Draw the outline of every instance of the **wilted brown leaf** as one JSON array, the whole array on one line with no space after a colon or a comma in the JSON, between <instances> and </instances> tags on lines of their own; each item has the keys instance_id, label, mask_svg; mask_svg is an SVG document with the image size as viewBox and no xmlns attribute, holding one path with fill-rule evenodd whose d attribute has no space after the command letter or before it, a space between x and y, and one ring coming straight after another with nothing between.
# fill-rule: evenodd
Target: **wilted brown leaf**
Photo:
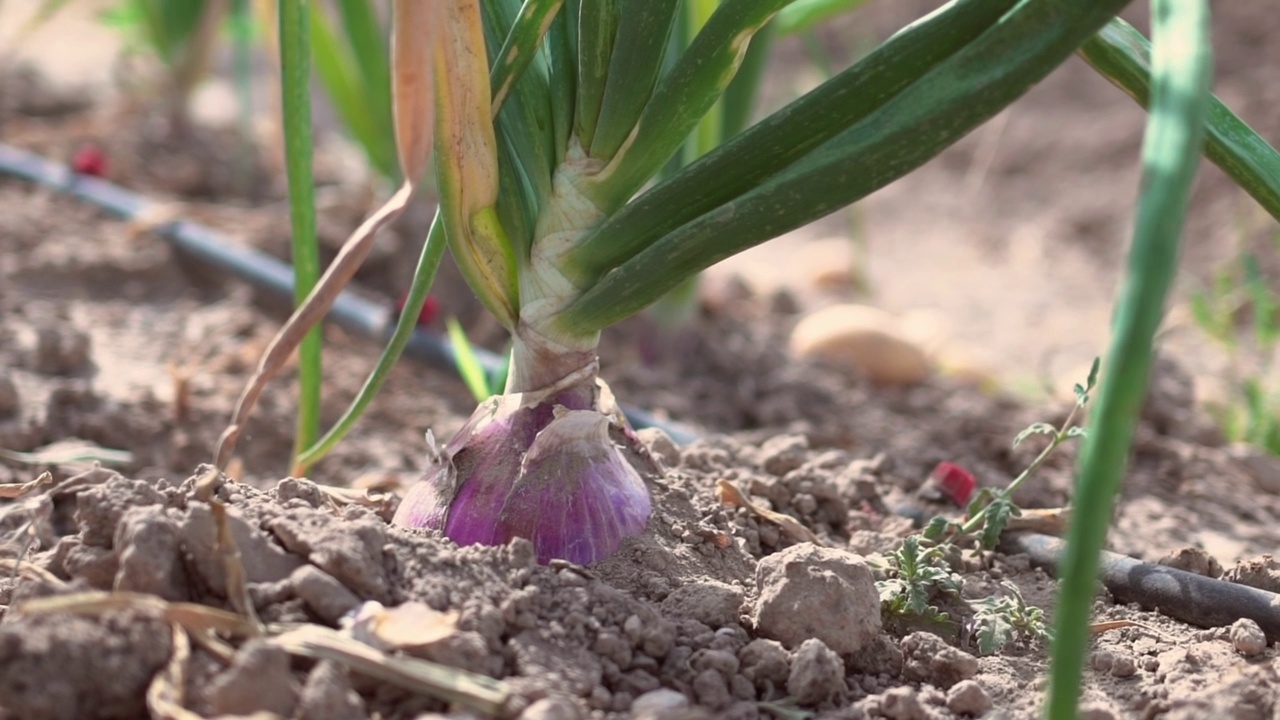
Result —
<instances>
[{"instance_id":1,"label":"wilted brown leaf","mask_svg":"<svg viewBox=\"0 0 1280 720\"><path fill-rule=\"evenodd\" d=\"M798 520L788 515L764 508L752 503L745 493L732 482L721 478L717 483L718 496L722 503L746 508L755 515L779 526L782 530L795 539L820 545L825 545L816 535Z\"/></svg>"}]
</instances>

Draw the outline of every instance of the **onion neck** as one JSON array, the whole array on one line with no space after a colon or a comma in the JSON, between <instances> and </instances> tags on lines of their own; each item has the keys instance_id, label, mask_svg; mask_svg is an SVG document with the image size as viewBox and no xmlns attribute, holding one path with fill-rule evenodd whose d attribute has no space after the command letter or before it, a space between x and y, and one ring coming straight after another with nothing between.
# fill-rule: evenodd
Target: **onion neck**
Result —
<instances>
[{"instance_id":1,"label":"onion neck","mask_svg":"<svg viewBox=\"0 0 1280 720\"><path fill-rule=\"evenodd\" d=\"M550 339L522 320L518 325L515 333L510 367L505 392L509 394L522 393L540 396L558 395L568 392L576 395L578 389L583 389L585 403L575 402L563 403L579 409L593 406L599 363L595 345L584 347L578 344L567 346Z\"/></svg>"},{"instance_id":2,"label":"onion neck","mask_svg":"<svg viewBox=\"0 0 1280 720\"><path fill-rule=\"evenodd\" d=\"M604 219L604 214L581 190L582 178L596 169L600 162L588 157L574 139L563 162L556 170L552 185L552 192L538 219L528 261L519 271L520 313L514 335L513 357L506 388L507 393L556 393L566 388L579 385L594 390L598 369L597 347L600 332L575 333L557 324L559 314L581 295L584 289L568 269L569 254L587 233Z\"/></svg>"}]
</instances>

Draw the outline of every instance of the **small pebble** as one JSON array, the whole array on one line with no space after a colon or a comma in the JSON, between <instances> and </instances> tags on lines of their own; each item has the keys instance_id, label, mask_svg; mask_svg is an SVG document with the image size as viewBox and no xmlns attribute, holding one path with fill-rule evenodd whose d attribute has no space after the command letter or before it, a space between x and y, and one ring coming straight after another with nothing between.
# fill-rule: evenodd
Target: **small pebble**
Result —
<instances>
[{"instance_id":1,"label":"small pebble","mask_svg":"<svg viewBox=\"0 0 1280 720\"><path fill-rule=\"evenodd\" d=\"M631 711L634 718L655 717L668 712L684 709L690 705L689 700L683 693L667 688L661 688L643 694L635 698L631 706Z\"/></svg>"},{"instance_id":2,"label":"small pebble","mask_svg":"<svg viewBox=\"0 0 1280 720\"><path fill-rule=\"evenodd\" d=\"M663 429L651 427L638 430L636 432L641 441L650 451L656 457L662 462L665 467L672 468L677 467L680 463L680 450L672 438Z\"/></svg>"},{"instance_id":3,"label":"small pebble","mask_svg":"<svg viewBox=\"0 0 1280 720\"><path fill-rule=\"evenodd\" d=\"M977 682L973 680L963 680L951 687L946 696L946 702L947 708L957 715L981 716L993 707L992 701L985 689Z\"/></svg>"},{"instance_id":4,"label":"small pebble","mask_svg":"<svg viewBox=\"0 0 1280 720\"><path fill-rule=\"evenodd\" d=\"M71 375L81 370L89 364L91 356L91 341L88 333L72 328L64 328L45 327L38 330L35 350L33 359L34 369L44 374L55 375Z\"/></svg>"},{"instance_id":5,"label":"small pebble","mask_svg":"<svg viewBox=\"0 0 1280 720\"><path fill-rule=\"evenodd\" d=\"M1102 705L1086 705L1080 709L1076 719L1081 720L1115 720L1116 716L1110 708Z\"/></svg>"},{"instance_id":6,"label":"small pebble","mask_svg":"<svg viewBox=\"0 0 1280 720\"><path fill-rule=\"evenodd\" d=\"M921 703L914 689L908 686L900 686L887 691L881 698L881 714L892 720L927 720L929 713Z\"/></svg>"},{"instance_id":7,"label":"small pebble","mask_svg":"<svg viewBox=\"0 0 1280 720\"><path fill-rule=\"evenodd\" d=\"M976 657L948 644L935 634L926 632L915 632L906 636L899 644L903 659L903 675L906 679L919 682L927 682L947 689L960 681L972 678L979 670L979 663Z\"/></svg>"},{"instance_id":8,"label":"small pebble","mask_svg":"<svg viewBox=\"0 0 1280 720\"><path fill-rule=\"evenodd\" d=\"M1121 654L1114 657L1110 668L1110 672L1113 677L1120 678L1124 678L1131 677L1136 674L1137 668L1133 658L1126 654Z\"/></svg>"},{"instance_id":9,"label":"small pebble","mask_svg":"<svg viewBox=\"0 0 1280 720\"><path fill-rule=\"evenodd\" d=\"M333 661L323 660L316 664L308 675L300 696L297 716L306 720L357 720L368 717L363 699L352 689L347 669Z\"/></svg>"},{"instance_id":10,"label":"small pebble","mask_svg":"<svg viewBox=\"0 0 1280 720\"><path fill-rule=\"evenodd\" d=\"M1223 568L1217 560L1203 549L1189 546L1171 551L1157 561L1161 565L1171 567L1207 577L1216 578L1222 576Z\"/></svg>"},{"instance_id":11,"label":"small pebble","mask_svg":"<svg viewBox=\"0 0 1280 720\"><path fill-rule=\"evenodd\" d=\"M360 604L360 600L354 593L332 576L309 563L300 567L290 575L289 580L296 594L318 618L329 624L336 624L341 618Z\"/></svg>"},{"instance_id":12,"label":"small pebble","mask_svg":"<svg viewBox=\"0 0 1280 720\"><path fill-rule=\"evenodd\" d=\"M581 720L583 715L578 705L568 699L559 697L547 697L534 702L519 715L519 720Z\"/></svg>"},{"instance_id":13,"label":"small pebble","mask_svg":"<svg viewBox=\"0 0 1280 720\"><path fill-rule=\"evenodd\" d=\"M791 547L762 559L757 566L756 577L757 596L754 615L758 635L782 642L784 646L795 648L810 639L819 639L834 652L844 656L856 655L876 639L881 629L880 599L872 574L863 557L837 549L804 544Z\"/></svg>"},{"instance_id":14,"label":"small pebble","mask_svg":"<svg viewBox=\"0 0 1280 720\"><path fill-rule=\"evenodd\" d=\"M742 674L762 691L770 687L782 687L786 682L789 675L789 661L787 652L779 642L761 638L750 641L738 654Z\"/></svg>"},{"instance_id":15,"label":"small pebble","mask_svg":"<svg viewBox=\"0 0 1280 720\"><path fill-rule=\"evenodd\" d=\"M802 643L795 653L786 686L788 692L800 705L816 705L837 695L846 689L844 678L845 667L840 657L820 640L815 638L810 638Z\"/></svg>"},{"instance_id":16,"label":"small pebble","mask_svg":"<svg viewBox=\"0 0 1280 720\"><path fill-rule=\"evenodd\" d=\"M299 688L294 681L291 673L290 656L282 649L253 639L238 650L230 667L210 681L206 690L212 712L216 715L235 715L264 711L287 717L292 715L298 700Z\"/></svg>"},{"instance_id":17,"label":"small pebble","mask_svg":"<svg viewBox=\"0 0 1280 720\"><path fill-rule=\"evenodd\" d=\"M779 477L803 465L809 446L808 436L792 434L774 436L765 441L760 448L759 463L766 472Z\"/></svg>"},{"instance_id":18,"label":"small pebble","mask_svg":"<svg viewBox=\"0 0 1280 720\"><path fill-rule=\"evenodd\" d=\"M1233 645L1237 652L1246 657L1252 657L1260 654L1266 649L1267 641L1265 635L1257 622L1251 619L1243 618L1238 620L1231 626L1230 637Z\"/></svg>"},{"instance_id":19,"label":"small pebble","mask_svg":"<svg viewBox=\"0 0 1280 720\"><path fill-rule=\"evenodd\" d=\"M727 681L721 673L713 669L707 669L698 673L693 680L692 686L693 692L699 704L715 709L721 709L732 703L732 698Z\"/></svg>"},{"instance_id":20,"label":"small pebble","mask_svg":"<svg viewBox=\"0 0 1280 720\"><path fill-rule=\"evenodd\" d=\"M1114 664L1114 657L1110 650L1100 649L1092 652L1089 659L1090 667L1099 672L1109 672Z\"/></svg>"},{"instance_id":21,"label":"small pebble","mask_svg":"<svg viewBox=\"0 0 1280 720\"><path fill-rule=\"evenodd\" d=\"M902 320L880 309L861 305L846 304L832 306L815 311L800 321L792 332L790 348L793 355L801 359L818 360L847 373L866 376L878 383L893 385L915 385L925 380L933 370L928 354L902 332Z\"/></svg>"}]
</instances>

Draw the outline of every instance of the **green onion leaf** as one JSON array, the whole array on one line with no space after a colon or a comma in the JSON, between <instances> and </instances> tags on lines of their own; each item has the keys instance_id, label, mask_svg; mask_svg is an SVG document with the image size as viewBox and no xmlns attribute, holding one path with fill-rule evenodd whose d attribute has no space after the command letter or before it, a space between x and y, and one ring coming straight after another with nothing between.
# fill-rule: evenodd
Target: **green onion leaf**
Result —
<instances>
[{"instance_id":1,"label":"green onion leaf","mask_svg":"<svg viewBox=\"0 0 1280 720\"><path fill-rule=\"evenodd\" d=\"M1129 456L1135 424L1146 393L1152 361L1154 337L1163 316L1164 302L1176 271L1179 246L1189 193L1199 161L1208 106L1210 77L1209 13L1206 0L1152 0L1153 35L1151 112L1143 144L1143 178L1133 242L1125 281L1117 302L1111 345L1081 456L1078 484L1066 550L1059 569L1061 580L1047 709L1048 720L1069 720L1076 715L1098 567L1098 556L1104 544L1114 502Z\"/></svg>"}]
</instances>

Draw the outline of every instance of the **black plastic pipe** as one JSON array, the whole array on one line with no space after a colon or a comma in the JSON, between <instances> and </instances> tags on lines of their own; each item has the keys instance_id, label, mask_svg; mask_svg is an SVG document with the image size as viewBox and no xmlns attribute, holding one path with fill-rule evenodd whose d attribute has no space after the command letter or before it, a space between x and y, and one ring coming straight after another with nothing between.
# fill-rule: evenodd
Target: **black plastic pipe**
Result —
<instances>
[{"instance_id":1,"label":"black plastic pipe","mask_svg":"<svg viewBox=\"0 0 1280 720\"><path fill-rule=\"evenodd\" d=\"M1135 602L1144 607L1157 609L1162 614L1200 627L1211 628L1229 625L1242 618L1251 619L1258 623L1270 642L1280 641L1280 595L1259 589L1204 576L1169 567L1147 563L1109 551L1103 551L1100 560L1100 580L1119 602ZM1066 543L1059 538L1032 533L1010 534L1002 539L1001 550L1007 553L1026 553L1033 564L1056 575Z\"/></svg>"},{"instance_id":2,"label":"black plastic pipe","mask_svg":"<svg viewBox=\"0 0 1280 720\"><path fill-rule=\"evenodd\" d=\"M293 304L293 272L291 266L263 252L241 245L227 235L197 223L185 220L173 220L152 230L190 258L237 277L269 295ZM65 165L0 142L0 172L34 182L90 203L128 222L160 211L160 204L103 179L77 173ZM393 332L398 315L391 307L344 290L336 300L326 319L352 333L384 344ZM406 354L436 369L457 374L458 370L455 354L448 340L430 331L417 329L406 347ZM692 442L697 436L692 430L677 424L663 421L638 408L624 406L623 411L636 428L659 427L680 444ZM476 346L473 351L487 374L492 377L504 372L505 358Z\"/></svg>"}]
</instances>

